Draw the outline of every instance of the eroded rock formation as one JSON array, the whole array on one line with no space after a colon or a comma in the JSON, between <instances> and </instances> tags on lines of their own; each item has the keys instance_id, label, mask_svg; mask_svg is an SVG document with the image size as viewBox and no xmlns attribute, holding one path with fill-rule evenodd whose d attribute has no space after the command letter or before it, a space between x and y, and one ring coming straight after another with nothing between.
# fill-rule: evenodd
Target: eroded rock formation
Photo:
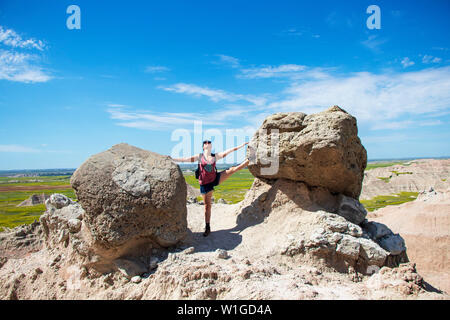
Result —
<instances>
[{"instance_id":1,"label":"eroded rock formation","mask_svg":"<svg viewBox=\"0 0 450 320\"><path fill-rule=\"evenodd\" d=\"M276 113L266 118L263 123L249 143L249 149L256 149L256 158L252 159L248 169L254 176L269 179L278 179L282 178L304 182L311 186L318 186L327 188L331 192L340 193L357 200L361 192L361 188L367 161L367 153L359 138L356 118L337 106L333 106L325 111L315 114L308 115L298 112ZM269 166L272 157L278 161L279 166L275 173L268 174L264 172ZM278 144L276 140L275 132L278 132ZM278 150L278 154L274 153Z\"/></svg>"}]
</instances>

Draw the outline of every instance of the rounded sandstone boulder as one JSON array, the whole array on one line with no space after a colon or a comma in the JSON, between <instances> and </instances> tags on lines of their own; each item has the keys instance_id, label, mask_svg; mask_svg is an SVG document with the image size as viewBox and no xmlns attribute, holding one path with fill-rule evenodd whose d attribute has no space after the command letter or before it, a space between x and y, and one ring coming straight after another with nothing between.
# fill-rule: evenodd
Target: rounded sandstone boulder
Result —
<instances>
[{"instance_id":1,"label":"rounded sandstone boulder","mask_svg":"<svg viewBox=\"0 0 450 320\"><path fill-rule=\"evenodd\" d=\"M310 186L323 187L334 193L340 193L357 200L361 192L363 178L367 162L367 153L359 138L356 118L336 105L322 112L308 115L300 112L290 112L276 113L266 118L249 143L248 156L250 160L249 169L254 176L269 179L277 179L281 178L304 182Z\"/></svg>"},{"instance_id":2,"label":"rounded sandstone boulder","mask_svg":"<svg viewBox=\"0 0 450 320\"><path fill-rule=\"evenodd\" d=\"M169 246L176 243L185 236L187 230L186 183L179 166L168 157L132 146L125 143L115 145L108 150L92 156L79 167L73 175L70 182L76 192L78 200L85 211L84 221L89 228L95 242L104 248L120 251L142 244L151 243L162 246Z\"/></svg>"}]
</instances>

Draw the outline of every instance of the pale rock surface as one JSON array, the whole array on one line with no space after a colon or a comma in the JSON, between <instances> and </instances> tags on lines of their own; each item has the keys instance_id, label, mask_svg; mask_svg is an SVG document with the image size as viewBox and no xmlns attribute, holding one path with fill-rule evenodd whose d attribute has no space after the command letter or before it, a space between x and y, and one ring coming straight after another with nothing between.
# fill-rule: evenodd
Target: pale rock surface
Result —
<instances>
[{"instance_id":1,"label":"pale rock surface","mask_svg":"<svg viewBox=\"0 0 450 320\"><path fill-rule=\"evenodd\" d=\"M256 224L237 224L236 215L241 213L240 203L232 205L212 204L212 233L206 238L202 236L204 221L203 207L196 204L188 204L188 235L178 246L154 252L160 261L157 269L130 278L119 270L102 274L81 265L70 259L70 247L59 246L58 250L47 247L21 258L0 259L4 263L0 268L0 299L201 299L449 299L447 295L427 291L422 277L417 273L413 264L402 264L398 267L371 268L373 275L363 275L350 268L348 272L336 272L335 268L312 256L295 253L291 255L282 254L281 250L288 240L297 245L299 239L317 230L317 234L326 234L328 229L323 222L327 220L327 213L274 210L267 219ZM333 232L327 238L329 242L338 241L351 236L345 233ZM230 253L232 259L216 259L216 249L221 249ZM322 221L308 228L307 221ZM340 216L332 215L330 219L339 221ZM220 219L214 219L214 215L220 215ZM195 252L186 249L195 248Z\"/></svg>"},{"instance_id":2,"label":"pale rock surface","mask_svg":"<svg viewBox=\"0 0 450 320\"><path fill-rule=\"evenodd\" d=\"M249 143L249 151L247 155L251 160L248 168L253 175L260 178L273 179L283 178L298 181L302 181L311 186L325 187L332 192L340 193L358 200L361 191L361 187L367 162L367 153L358 136L356 119L338 106L334 106L322 112L309 115L299 112L276 113L266 118ZM274 173L265 173L272 158L278 161L279 166ZM277 129L279 134L278 151L277 155L276 141L272 134ZM251 157L250 150L254 151L255 157Z\"/></svg>"},{"instance_id":3,"label":"pale rock surface","mask_svg":"<svg viewBox=\"0 0 450 320\"><path fill-rule=\"evenodd\" d=\"M71 183L84 210L84 221L90 232L100 255L111 259L157 246L167 247L175 244L186 235L186 184L179 166L168 157L123 143L112 147L108 150L92 156L87 160L76 170L71 179Z\"/></svg>"},{"instance_id":4,"label":"pale rock surface","mask_svg":"<svg viewBox=\"0 0 450 320\"><path fill-rule=\"evenodd\" d=\"M445 192L450 186L450 159L417 159L404 162L406 163L387 167L381 167L365 171L362 188L362 192L360 196L360 200L364 200L371 199L379 195L389 195L398 193L403 191L425 193L428 197L428 192L431 187L435 191ZM389 183L379 178L389 178Z\"/></svg>"},{"instance_id":5,"label":"pale rock surface","mask_svg":"<svg viewBox=\"0 0 450 320\"><path fill-rule=\"evenodd\" d=\"M449 254L450 242L450 188L442 191L437 191L433 188L428 187L425 191L421 192L416 200L396 206L389 206L382 208L370 213L367 217L377 225L377 233L381 235L389 235L391 234L378 226L389 226L393 232L399 233L404 241L404 245L401 240L395 242L399 247L406 246L409 258L416 263L417 269L427 282L437 288L450 292L450 258Z\"/></svg>"}]
</instances>

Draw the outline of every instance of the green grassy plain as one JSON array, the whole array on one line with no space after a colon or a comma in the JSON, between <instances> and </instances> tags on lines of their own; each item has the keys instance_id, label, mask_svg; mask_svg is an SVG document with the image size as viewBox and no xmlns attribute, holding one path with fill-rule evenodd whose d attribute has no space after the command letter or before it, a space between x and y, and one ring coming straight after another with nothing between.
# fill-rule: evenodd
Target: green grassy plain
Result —
<instances>
[{"instance_id":1,"label":"green grassy plain","mask_svg":"<svg viewBox=\"0 0 450 320\"><path fill-rule=\"evenodd\" d=\"M411 163L403 161L395 161L393 162L372 162L367 164L366 171L369 170L382 167L389 167L395 165L402 165L407 166L411 164Z\"/></svg>"},{"instance_id":2,"label":"green grassy plain","mask_svg":"<svg viewBox=\"0 0 450 320\"><path fill-rule=\"evenodd\" d=\"M66 176L51 176L47 177L40 177L10 178L0 177L0 187L29 187L45 185L52 186L61 186L61 188L53 189L42 189L31 191L18 190L2 191L0 193L0 232L6 227L11 228L24 224L30 224L35 220L39 220L40 215L45 212L45 205L41 204L33 206L23 207L18 207L16 206L34 194L45 194L50 195L54 193L60 193L65 195L72 199L76 200L76 196L73 189L64 187L64 186L69 184L70 177ZM42 182L26 182L34 179L44 181ZM20 181L18 182L10 182L12 181Z\"/></svg>"},{"instance_id":3,"label":"green grassy plain","mask_svg":"<svg viewBox=\"0 0 450 320\"><path fill-rule=\"evenodd\" d=\"M360 201L366 209L368 211L373 211L386 206L391 205L398 205L407 202L415 200L419 194L416 192L402 192L392 195L383 195L377 196L369 200L360 200Z\"/></svg>"},{"instance_id":4,"label":"green grassy plain","mask_svg":"<svg viewBox=\"0 0 450 320\"><path fill-rule=\"evenodd\" d=\"M222 198L228 202L226 203L236 203L241 201L245 198L245 193L249 190L253 182L254 177L248 169L242 169L230 177L222 184L218 186L214 187L214 191L213 196L216 200ZM192 172L184 175L185 178L188 184L198 189L200 189L199 183ZM203 199L199 196L198 199L200 201Z\"/></svg>"},{"instance_id":5,"label":"green grassy plain","mask_svg":"<svg viewBox=\"0 0 450 320\"><path fill-rule=\"evenodd\" d=\"M0 177L0 187L15 186L35 186L46 185L51 186L70 185L70 177L66 176L40 176L38 177Z\"/></svg>"}]
</instances>

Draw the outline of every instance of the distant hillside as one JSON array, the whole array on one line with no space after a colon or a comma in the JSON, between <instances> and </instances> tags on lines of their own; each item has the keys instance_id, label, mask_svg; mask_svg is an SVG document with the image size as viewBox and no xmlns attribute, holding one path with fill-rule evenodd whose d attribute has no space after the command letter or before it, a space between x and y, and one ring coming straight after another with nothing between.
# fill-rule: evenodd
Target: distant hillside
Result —
<instances>
[{"instance_id":1,"label":"distant hillside","mask_svg":"<svg viewBox=\"0 0 450 320\"><path fill-rule=\"evenodd\" d=\"M65 168L61 169L34 169L12 170L0 170L0 177L26 177L47 176L53 176L72 175L73 173L76 169L72 168Z\"/></svg>"}]
</instances>

